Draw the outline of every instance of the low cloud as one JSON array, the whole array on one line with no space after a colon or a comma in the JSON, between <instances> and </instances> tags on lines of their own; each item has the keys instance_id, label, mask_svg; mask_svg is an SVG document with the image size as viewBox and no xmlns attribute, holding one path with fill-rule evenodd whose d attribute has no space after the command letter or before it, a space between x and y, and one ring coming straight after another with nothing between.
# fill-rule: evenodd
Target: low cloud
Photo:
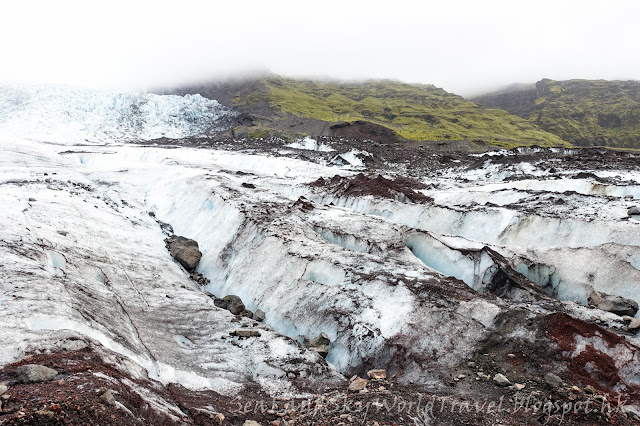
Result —
<instances>
[{"instance_id":1,"label":"low cloud","mask_svg":"<svg viewBox=\"0 0 640 426\"><path fill-rule=\"evenodd\" d=\"M117 1L17 2L5 5L0 25L3 47L0 80L4 83L58 83L83 86L134 89L171 86L191 82L233 76L255 70L266 70L292 76L317 76L347 79L389 78L412 82L431 83L457 93L467 95L516 82L533 82L545 77L560 79L577 78L640 79L640 56L635 54L637 49L636 19L640 14L640 3L624 0L606 4L593 1L484 1L417 2L335 1L309 2L275 1L269 2L248 0L244 2L129 2Z\"/></svg>"}]
</instances>

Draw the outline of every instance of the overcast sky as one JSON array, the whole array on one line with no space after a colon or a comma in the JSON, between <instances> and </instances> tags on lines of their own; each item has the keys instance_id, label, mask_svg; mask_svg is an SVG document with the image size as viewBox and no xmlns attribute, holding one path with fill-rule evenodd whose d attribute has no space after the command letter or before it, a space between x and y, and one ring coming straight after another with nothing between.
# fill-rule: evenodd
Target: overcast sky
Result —
<instances>
[{"instance_id":1,"label":"overcast sky","mask_svg":"<svg viewBox=\"0 0 640 426\"><path fill-rule=\"evenodd\" d=\"M96 87L139 89L236 74L257 69L293 76L321 76L346 79L387 78L432 84L465 95L515 82L534 82L544 77L559 79L578 78L640 79L640 34L639 30L640 0L581 1L565 0L385 1L280 1L276 0L178 1L35 1L21 0L3 3L0 18L0 80L4 83L58 83Z\"/></svg>"}]
</instances>

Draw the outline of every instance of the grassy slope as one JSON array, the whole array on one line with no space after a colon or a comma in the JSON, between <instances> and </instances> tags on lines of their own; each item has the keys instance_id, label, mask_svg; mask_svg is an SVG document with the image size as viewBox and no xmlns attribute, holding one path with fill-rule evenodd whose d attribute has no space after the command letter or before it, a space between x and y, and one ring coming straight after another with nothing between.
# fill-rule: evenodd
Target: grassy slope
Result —
<instances>
[{"instance_id":1,"label":"grassy slope","mask_svg":"<svg viewBox=\"0 0 640 426\"><path fill-rule=\"evenodd\" d=\"M317 82L277 77L268 77L261 80L268 90L239 95L234 100L235 105L245 105L265 101L281 111L301 117L317 119L329 122L363 120L379 124L392 129L401 136L410 140L470 140L479 139L501 146L529 145L536 144L543 146L568 145L561 138L540 129L532 123L501 110L483 108L458 96L429 85L413 85L388 81L376 81L361 83Z\"/></svg>"},{"instance_id":2,"label":"grassy slope","mask_svg":"<svg viewBox=\"0 0 640 426\"><path fill-rule=\"evenodd\" d=\"M580 80L559 81L543 80L537 83L538 95L530 121L568 141L578 145L596 145L626 148L640 148L640 82L628 81Z\"/></svg>"}]
</instances>

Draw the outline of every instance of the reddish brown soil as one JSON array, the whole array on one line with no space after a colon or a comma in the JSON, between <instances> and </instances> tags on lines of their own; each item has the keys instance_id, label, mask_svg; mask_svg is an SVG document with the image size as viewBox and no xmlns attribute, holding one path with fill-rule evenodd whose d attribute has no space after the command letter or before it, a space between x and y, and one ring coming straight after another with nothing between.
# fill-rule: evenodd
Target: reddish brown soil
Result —
<instances>
[{"instance_id":1,"label":"reddish brown soil","mask_svg":"<svg viewBox=\"0 0 640 426\"><path fill-rule=\"evenodd\" d=\"M427 393L422 386L401 384L393 378L369 381L365 392L348 392L344 387L315 394L306 399L272 398L253 389L231 397L226 397L210 391L191 391L175 384L164 386L154 381L132 377L117 365L106 363L95 349L29 356L0 370L0 381L9 384L0 412L0 425L161 425L184 424L209 425L242 425L245 420L254 420L265 426L354 424L361 425L465 425L578 424L582 425L605 424L634 425L634 421L626 415L617 411L617 400L599 395L605 403L594 403L594 396L582 391L577 392L562 388L552 393L529 390L522 392L496 386L490 381L477 382L469 378L466 383L471 386L466 392L458 388ZM60 374L50 382L21 384L16 382L15 368L26 363L46 365L57 370ZM561 407L541 411L542 404L549 400L572 404L590 402L593 411L581 409L563 414ZM168 406L176 407L172 417L165 410L157 409L147 396L143 397L138 391L150 394L154 400L165 400ZM110 405L100 398L107 389L113 393L117 406ZM602 405L612 409L608 414L603 414Z\"/></svg>"},{"instance_id":2,"label":"reddish brown soil","mask_svg":"<svg viewBox=\"0 0 640 426\"><path fill-rule=\"evenodd\" d=\"M309 185L327 190L338 196L366 196L370 195L376 197L404 201L408 200L413 203L423 203L432 202L433 199L413 190L420 189L425 187L420 182L407 178L398 178L394 180L388 179L379 174L368 176L361 173L353 177L344 177L336 175L330 179L320 178Z\"/></svg>"},{"instance_id":3,"label":"reddish brown soil","mask_svg":"<svg viewBox=\"0 0 640 426\"><path fill-rule=\"evenodd\" d=\"M576 338L580 336L588 338L596 337L602 340L603 344L612 349L620 345L631 354L639 350L631 345L622 337L595 324L577 319L563 313L555 313L547 316L546 321L546 328L548 336L556 342L562 351L564 357L568 364L569 370L576 382L581 382L607 393L616 394L615 387L622 389L625 396L640 402L640 387L626 382L620 372L611 356L597 349L591 344L586 345L585 349L576 356L572 356L577 346Z\"/></svg>"},{"instance_id":4,"label":"reddish brown soil","mask_svg":"<svg viewBox=\"0 0 640 426\"><path fill-rule=\"evenodd\" d=\"M179 385L164 386L156 382L132 377L117 366L105 363L97 351L87 348L82 350L30 356L18 362L6 366L0 370L0 381L9 384L8 399L3 398L0 413L0 425L135 425L218 424L215 416L207 406L214 407L217 412L226 414L224 424L243 423L233 412L238 407L233 398L225 397L210 391L193 392ZM24 364L42 364L60 372L54 380L41 383L17 383L15 369ZM130 386L129 381L135 386L179 409L171 415L156 408ZM112 406L100 398L108 389L120 406ZM249 393L243 396L248 399L266 397L260 393Z\"/></svg>"}]
</instances>

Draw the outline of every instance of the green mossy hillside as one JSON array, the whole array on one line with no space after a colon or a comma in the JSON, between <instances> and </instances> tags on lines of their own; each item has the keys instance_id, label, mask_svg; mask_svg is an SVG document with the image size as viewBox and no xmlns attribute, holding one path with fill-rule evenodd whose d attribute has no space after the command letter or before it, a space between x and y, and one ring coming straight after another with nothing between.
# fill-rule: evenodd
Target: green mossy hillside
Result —
<instances>
[{"instance_id":1,"label":"green mossy hillside","mask_svg":"<svg viewBox=\"0 0 640 426\"><path fill-rule=\"evenodd\" d=\"M544 79L533 85L521 85L521 87L512 87L473 98L474 101L488 108L499 108L525 119L543 129L575 145L584 146L603 146L628 149L640 149L640 81L577 80L559 81Z\"/></svg>"},{"instance_id":2,"label":"green mossy hillside","mask_svg":"<svg viewBox=\"0 0 640 426\"><path fill-rule=\"evenodd\" d=\"M418 85L389 81L371 81L360 83L302 80L272 76L259 79L266 90L254 91L239 91L233 99L233 105L241 108L259 104L268 104L272 110L284 117L287 113L299 117L333 123L343 121L365 120L391 129L398 135L409 140L425 141L442 140L483 140L494 145L509 147L525 145L555 146L568 144L558 137L542 130L528 121L497 109L487 109L456 95L430 85Z\"/></svg>"},{"instance_id":3,"label":"green mossy hillside","mask_svg":"<svg viewBox=\"0 0 640 426\"><path fill-rule=\"evenodd\" d=\"M568 141L581 146L607 146L623 148L640 148L640 82L629 81L580 80L556 81L544 79L536 84L538 94L533 111L529 117L530 121Z\"/></svg>"}]
</instances>

